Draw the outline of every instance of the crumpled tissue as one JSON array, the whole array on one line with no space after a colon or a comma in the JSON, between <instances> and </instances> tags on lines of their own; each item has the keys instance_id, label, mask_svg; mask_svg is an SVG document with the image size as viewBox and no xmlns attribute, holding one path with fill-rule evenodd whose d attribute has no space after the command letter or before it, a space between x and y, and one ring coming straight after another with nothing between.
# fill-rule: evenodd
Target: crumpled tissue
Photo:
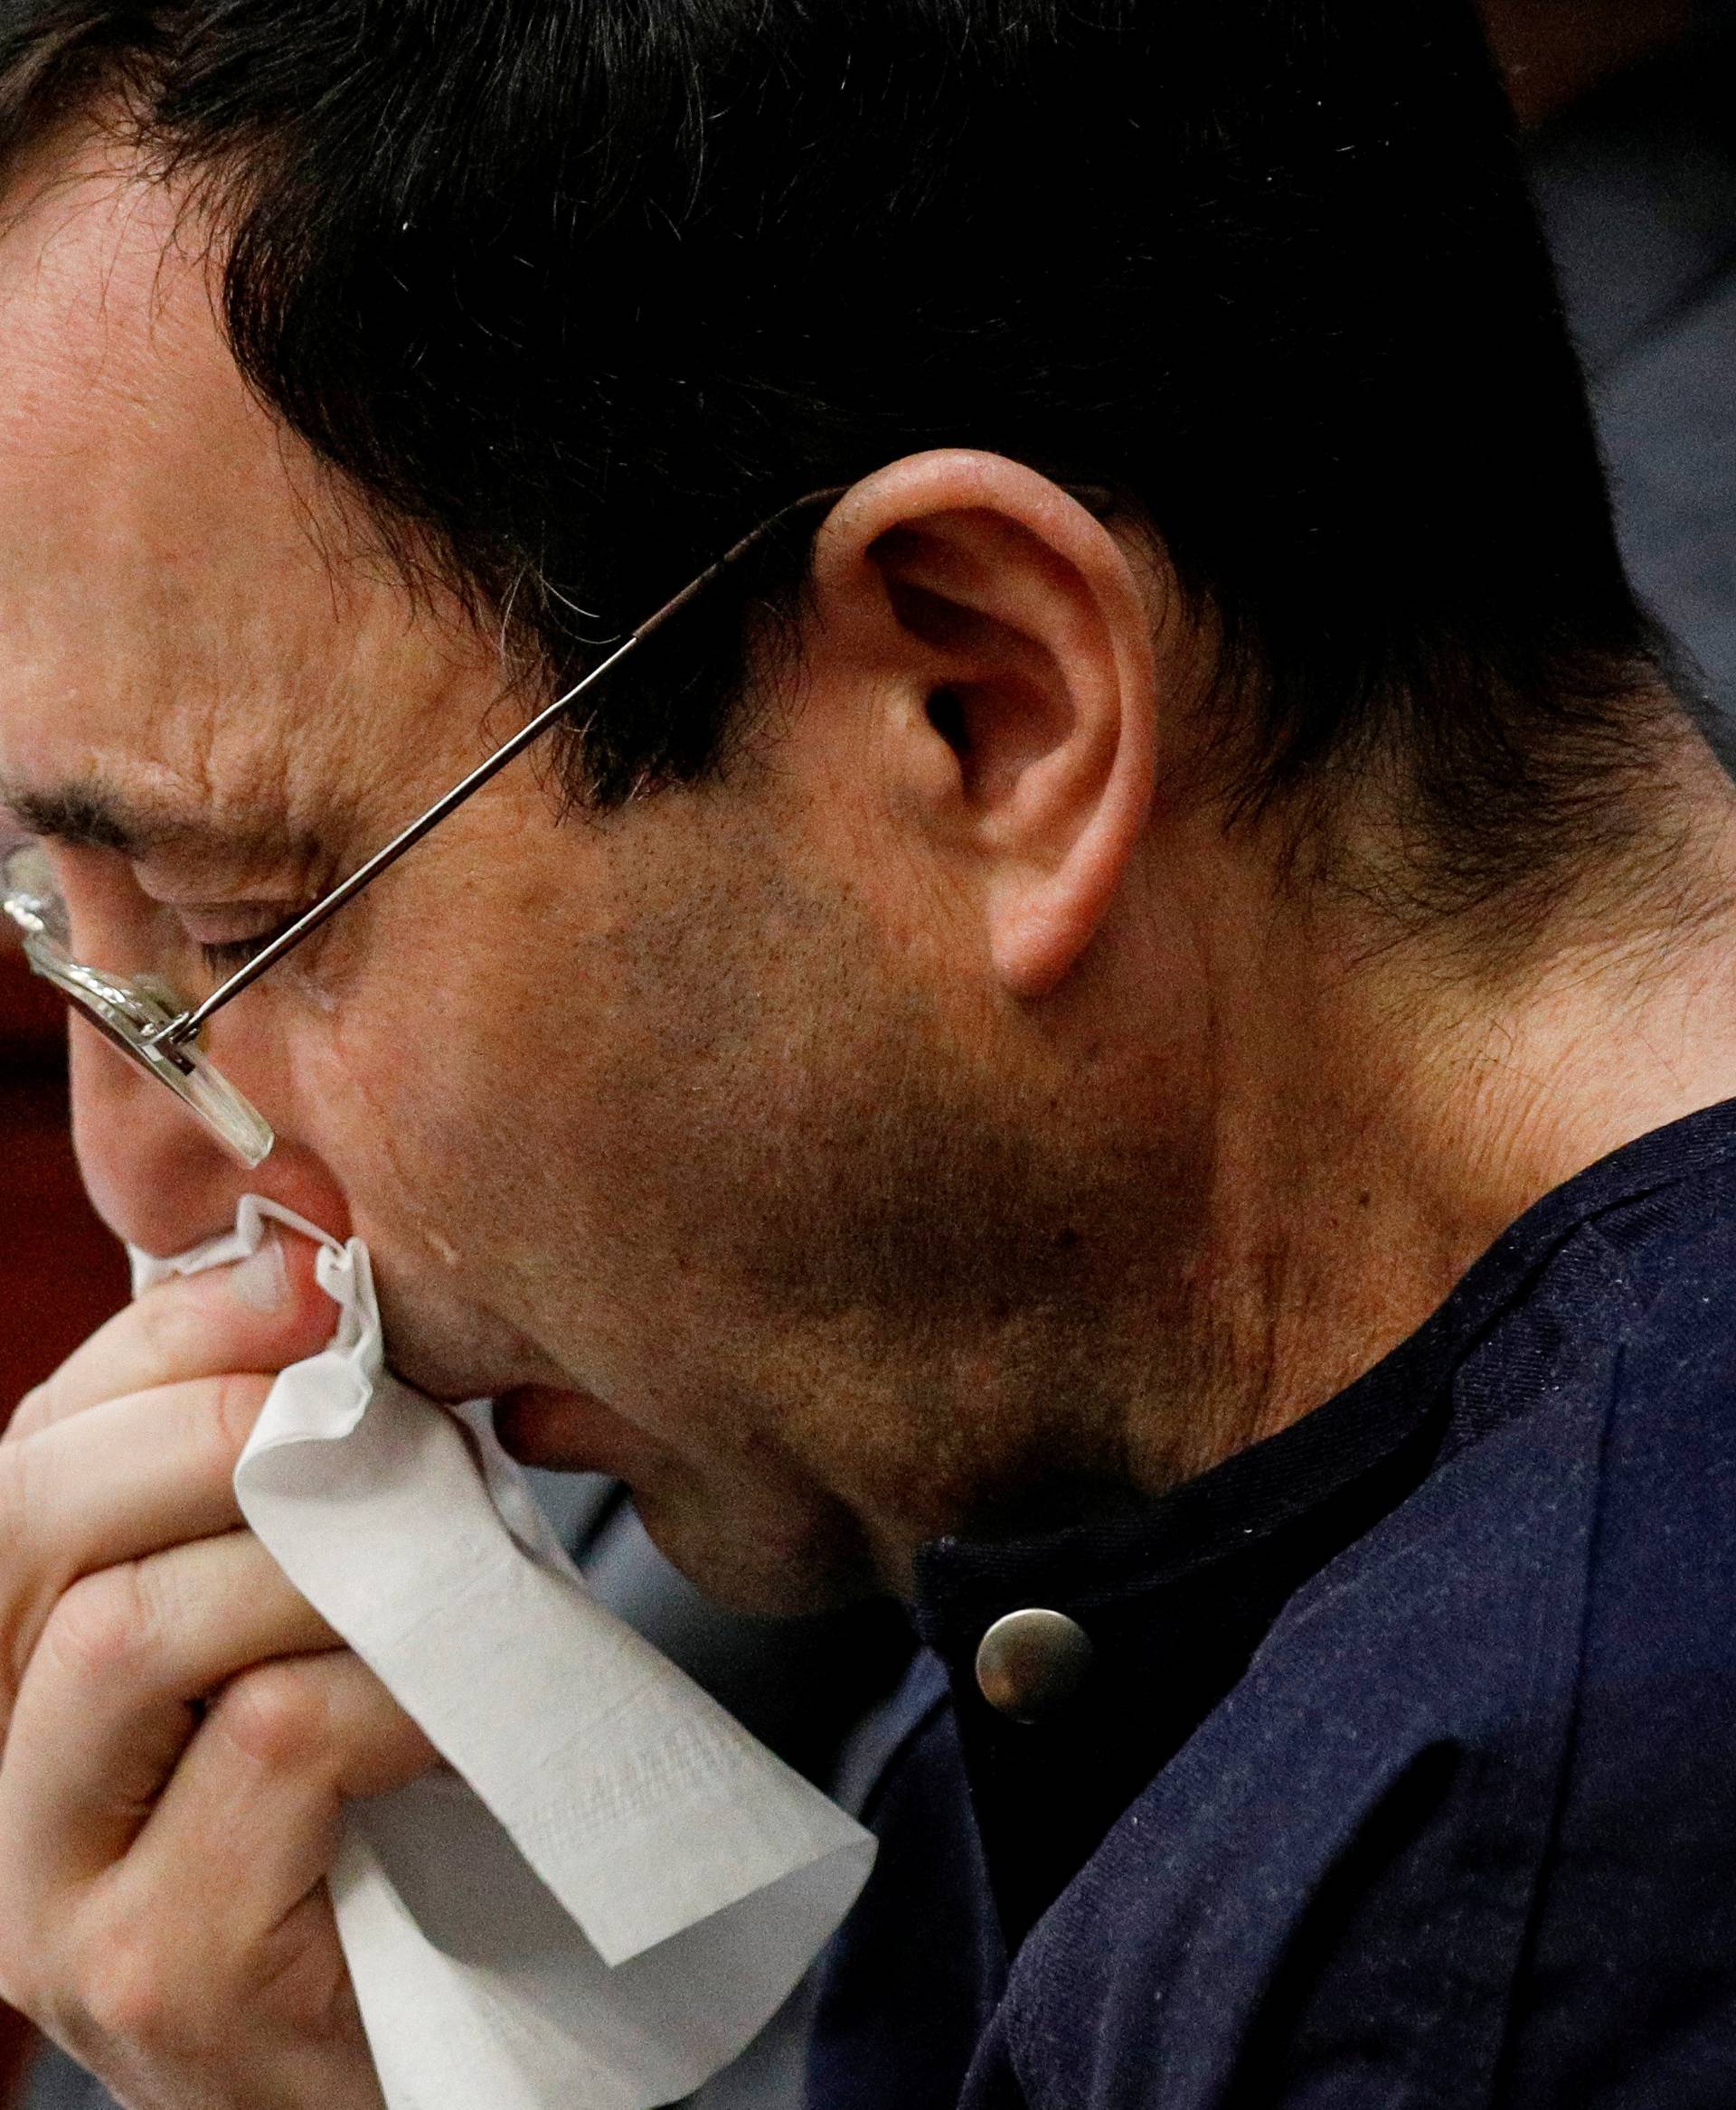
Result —
<instances>
[{"instance_id":1,"label":"crumpled tissue","mask_svg":"<svg viewBox=\"0 0 1736 2110\"><path fill-rule=\"evenodd\" d=\"M135 1289L252 1253L273 1219L318 1242L317 1277L340 1311L330 1345L278 1377L234 1474L241 1513L287 1575L415 1719L450 1766L395 1793L353 1804L331 1886L340 1935L389 2110L649 2110L690 2092L738 2053L779 2005L855 1898L873 1857L872 1836L770 1753L639 1636L596 1604L494 1433L486 1402L446 1408L405 1386L387 1370L366 1248L337 1242L275 1202L245 1197L232 1231L167 1261L133 1253Z\"/></svg>"}]
</instances>

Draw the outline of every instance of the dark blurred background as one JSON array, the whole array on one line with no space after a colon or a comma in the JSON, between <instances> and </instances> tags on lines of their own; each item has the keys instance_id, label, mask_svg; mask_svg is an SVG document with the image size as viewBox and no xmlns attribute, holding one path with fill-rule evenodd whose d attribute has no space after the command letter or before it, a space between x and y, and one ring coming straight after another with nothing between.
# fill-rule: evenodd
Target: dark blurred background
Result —
<instances>
[{"instance_id":1,"label":"dark blurred background","mask_svg":"<svg viewBox=\"0 0 1736 2110\"><path fill-rule=\"evenodd\" d=\"M1641 590L1682 642L1716 722L1736 725L1736 415L1731 387L1736 336L1736 0L1485 0L1485 12L1525 128L1532 174L1599 418L1630 566ZM10 1274L0 1329L0 1423L15 1402L124 1298L127 1275L120 1255L81 1199L68 1141L60 1000L27 975L21 957L0 938L0 1243ZM27 2033L0 2008L0 2110L17 2102Z\"/></svg>"}]
</instances>

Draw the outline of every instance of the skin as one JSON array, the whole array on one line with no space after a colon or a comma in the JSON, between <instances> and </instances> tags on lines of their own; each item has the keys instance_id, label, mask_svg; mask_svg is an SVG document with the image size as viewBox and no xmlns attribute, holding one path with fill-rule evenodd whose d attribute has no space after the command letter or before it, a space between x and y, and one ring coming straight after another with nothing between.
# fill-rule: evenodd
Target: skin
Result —
<instances>
[{"instance_id":1,"label":"skin","mask_svg":"<svg viewBox=\"0 0 1736 2110\"><path fill-rule=\"evenodd\" d=\"M819 533L799 676L769 688L763 731L719 782L561 824L537 770L512 768L212 1027L212 1054L278 1126L278 1151L251 1176L87 1031L73 1034L76 1135L90 1190L117 1232L165 1252L224 1226L250 1184L371 1247L397 1366L436 1396L501 1395L503 1433L529 1460L623 1474L665 1550L721 1597L772 1609L907 1587L914 1549L936 1533L1038 1512L1080 1479L1162 1489L1306 1413L1415 1326L1490 1239L1533 1200L1610 1148L1736 1088L1736 811L1722 776L1684 727L1657 732L1645 792L1653 862L1582 874L1526 948L1382 919L1397 816L1376 780L1347 790L1326 852L1299 854L1293 815L1226 826L1201 713L1210 644L1182 618L1160 555L1015 463L950 450L890 464L841 500ZM338 499L243 393L212 318L203 264L174 241L171 203L75 139L20 177L0 252L9 384L0 419L0 779L54 840L82 956L203 985L197 946L268 930L458 778L507 721L495 642L370 560ZM0 1988L138 2106L377 2103L321 1889L343 1796L392 1785L431 1762L426 1745L239 1530L227 1478L271 1371L316 1343L330 1322L295 1240L281 1285L168 1284L122 1314L21 1410L0 1449Z\"/></svg>"},{"instance_id":2,"label":"skin","mask_svg":"<svg viewBox=\"0 0 1736 2110\"><path fill-rule=\"evenodd\" d=\"M1695 16L1694 0L1483 0L1481 8L1491 42L1503 67L1517 115L1525 125L1542 121L1644 58L1684 35Z\"/></svg>"}]
</instances>

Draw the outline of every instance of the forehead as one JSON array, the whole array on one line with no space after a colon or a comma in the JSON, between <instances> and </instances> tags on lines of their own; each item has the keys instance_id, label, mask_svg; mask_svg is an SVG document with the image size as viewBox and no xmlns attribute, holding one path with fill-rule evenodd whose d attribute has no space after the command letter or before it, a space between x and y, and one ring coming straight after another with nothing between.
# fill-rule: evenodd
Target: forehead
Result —
<instances>
[{"instance_id":1,"label":"forehead","mask_svg":"<svg viewBox=\"0 0 1736 2110\"><path fill-rule=\"evenodd\" d=\"M177 225L175 200L120 167L107 143L67 141L14 174L0 213L0 343L5 346L6 388L0 395L0 782L37 790L90 781L178 805L297 808L337 773L353 787L403 760L405 739L467 655L443 623L439 636L383 567L360 560L343 514L300 448L278 430L246 391L214 320L212 270L195 226Z\"/></svg>"}]
</instances>

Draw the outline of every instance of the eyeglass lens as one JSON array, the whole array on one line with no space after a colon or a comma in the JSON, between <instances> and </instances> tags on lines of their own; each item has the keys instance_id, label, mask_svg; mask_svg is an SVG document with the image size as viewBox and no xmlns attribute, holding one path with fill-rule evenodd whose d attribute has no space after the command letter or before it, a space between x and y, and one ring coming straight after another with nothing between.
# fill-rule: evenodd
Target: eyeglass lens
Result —
<instances>
[{"instance_id":1,"label":"eyeglass lens","mask_svg":"<svg viewBox=\"0 0 1736 2110\"><path fill-rule=\"evenodd\" d=\"M250 1170L263 1161L273 1146L274 1131L247 1099L226 1080L194 1042L168 1046L156 1038L184 1010L165 984L154 976L126 976L87 967L70 956L71 918L48 860L35 843L14 847L0 864L0 907L22 933L24 953L33 971L55 985L110 1044L170 1090Z\"/></svg>"}]
</instances>

